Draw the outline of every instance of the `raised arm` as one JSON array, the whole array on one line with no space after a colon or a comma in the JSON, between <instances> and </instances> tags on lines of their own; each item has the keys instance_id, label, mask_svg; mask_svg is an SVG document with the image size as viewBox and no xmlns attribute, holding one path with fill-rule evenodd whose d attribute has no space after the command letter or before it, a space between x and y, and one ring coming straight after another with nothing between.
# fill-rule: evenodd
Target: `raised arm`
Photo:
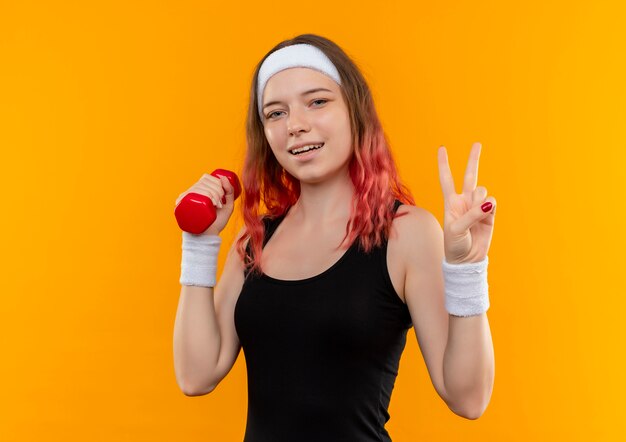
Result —
<instances>
[{"instance_id":1,"label":"raised arm","mask_svg":"<svg viewBox=\"0 0 626 442\"><path fill-rule=\"evenodd\" d=\"M494 360L493 347L488 320L486 314L468 317L459 317L451 315L446 311L445 302L444 280L441 264L444 254L442 229L435 217L424 209L411 206L403 206L410 214L397 220L398 230L403 240L406 271L405 288L405 299L411 315L418 344L425 361L431 381L438 394L455 414L470 419L476 419L482 415L491 397L494 375Z\"/></svg>"},{"instance_id":2,"label":"raised arm","mask_svg":"<svg viewBox=\"0 0 626 442\"><path fill-rule=\"evenodd\" d=\"M182 285L174 329L174 362L177 383L185 395L192 396L204 395L211 392L232 368L241 349L234 325L234 307L244 282L243 265L235 248L237 240L245 231L245 225L238 233L229 250L224 269L214 288Z\"/></svg>"}]
</instances>

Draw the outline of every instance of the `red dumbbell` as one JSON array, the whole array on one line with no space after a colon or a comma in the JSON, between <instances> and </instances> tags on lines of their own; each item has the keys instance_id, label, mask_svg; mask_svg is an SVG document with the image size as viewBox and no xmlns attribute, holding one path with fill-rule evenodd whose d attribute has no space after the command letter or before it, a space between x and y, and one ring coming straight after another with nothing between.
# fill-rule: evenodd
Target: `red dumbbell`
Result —
<instances>
[{"instance_id":1,"label":"red dumbbell","mask_svg":"<svg viewBox=\"0 0 626 442\"><path fill-rule=\"evenodd\" d=\"M179 203L175 209L175 217L180 228L184 231L195 234L199 234L205 231L216 220L216 210L211 199L207 196L193 192L189 192ZM224 169L216 169L210 175L219 178L220 175L226 177L234 188L234 199L238 198L241 192L241 188L240 183L235 173ZM226 203L225 195L222 199L222 204Z\"/></svg>"}]
</instances>

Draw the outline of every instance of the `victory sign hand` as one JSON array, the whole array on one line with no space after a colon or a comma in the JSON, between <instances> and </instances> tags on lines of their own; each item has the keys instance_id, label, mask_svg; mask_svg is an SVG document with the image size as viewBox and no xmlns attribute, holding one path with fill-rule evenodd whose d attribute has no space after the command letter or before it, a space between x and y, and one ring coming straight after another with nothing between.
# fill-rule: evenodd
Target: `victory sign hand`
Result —
<instances>
[{"instance_id":1,"label":"victory sign hand","mask_svg":"<svg viewBox=\"0 0 626 442\"><path fill-rule=\"evenodd\" d=\"M477 187L478 165L482 145L478 143L474 143L471 149L464 179L462 194L456 194L454 181L448 163L447 149L443 146L439 147L438 154L439 175L444 199L444 248L446 261L451 264L458 264L482 261L487 255L492 238L495 214L496 201L493 196L487 197L487 189L481 185Z\"/></svg>"}]
</instances>

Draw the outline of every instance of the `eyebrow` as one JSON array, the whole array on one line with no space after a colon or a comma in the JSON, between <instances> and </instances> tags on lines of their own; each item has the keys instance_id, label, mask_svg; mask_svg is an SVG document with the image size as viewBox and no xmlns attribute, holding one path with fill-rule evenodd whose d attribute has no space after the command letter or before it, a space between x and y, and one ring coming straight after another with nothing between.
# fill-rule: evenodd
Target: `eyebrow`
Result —
<instances>
[{"instance_id":1,"label":"eyebrow","mask_svg":"<svg viewBox=\"0 0 626 442\"><path fill-rule=\"evenodd\" d=\"M332 92L332 91L328 89L324 88L316 88L304 92L300 95L303 96L317 92L324 91L333 93ZM281 102L279 101L273 101L267 103L263 106L263 110L264 109L269 106L275 104L281 104Z\"/></svg>"}]
</instances>

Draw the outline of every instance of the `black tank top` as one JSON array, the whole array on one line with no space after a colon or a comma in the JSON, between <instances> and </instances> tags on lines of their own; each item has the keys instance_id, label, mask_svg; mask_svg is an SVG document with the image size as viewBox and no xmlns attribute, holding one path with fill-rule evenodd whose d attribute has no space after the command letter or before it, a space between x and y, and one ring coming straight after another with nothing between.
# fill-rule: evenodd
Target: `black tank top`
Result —
<instances>
[{"instance_id":1,"label":"black tank top","mask_svg":"<svg viewBox=\"0 0 626 442\"><path fill-rule=\"evenodd\" d=\"M392 441L384 426L390 417L388 409L408 329L413 325L408 309L394 290L388 271L386 257L387 241L367 254L363 252L357 239L337 262L321 274L301 280L279 280L266 275L254 276L248 272L234 310L235 327L245 356L248 384L248 410L244 442L369 442ZM286 215L273 219L263 218L266 228L263 247ZM396 199L394 212L402 203Z\"/></svg>"}]
</instances>

